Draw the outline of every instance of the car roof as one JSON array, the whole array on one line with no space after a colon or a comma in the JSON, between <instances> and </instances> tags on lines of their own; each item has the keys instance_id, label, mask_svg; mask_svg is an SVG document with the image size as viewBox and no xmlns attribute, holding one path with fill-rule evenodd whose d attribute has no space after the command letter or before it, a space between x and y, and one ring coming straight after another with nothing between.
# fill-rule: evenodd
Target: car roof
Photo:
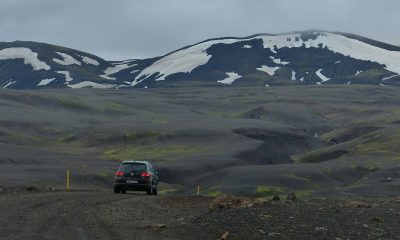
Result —
<instances>
[{"instance_id":1,"label":"car roof","mask_svg":"<svg viewBox=\"0 0 400 240\"><path fill-rule=\"evenodd\" d=\"M144 161L130 160L125 160L121 163L136 163L147 164L145 165L150 164L148 161Z\"/></svg>"}]
</instances>

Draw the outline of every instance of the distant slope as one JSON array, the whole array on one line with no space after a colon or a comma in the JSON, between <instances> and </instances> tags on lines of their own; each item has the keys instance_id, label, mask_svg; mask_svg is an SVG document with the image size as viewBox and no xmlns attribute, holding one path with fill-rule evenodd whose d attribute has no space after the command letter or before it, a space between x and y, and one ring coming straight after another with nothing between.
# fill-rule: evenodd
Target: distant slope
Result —
<instances>
[{"instance_id":1,"label":"distant slope","mask_svg":"<svg viewBox=\"0 0 400 240\"><path fill-rule=\"evenodd\" d=\"M213 39L196 44L168 54L141 71L136 77L132 85L142 84L151 85L163 85L162 80L175 81L181 80L204 81L215 84L252 85L281 85L304 84L349 84L353 83L380 84L387 84L394 85L398 83L394 80L399 80L400 66L400 48L358 36L349 34L322 32L299 32L280 35L272 35L268 34L256 35L246 38L227 38ZM234 75L235 79L230 78Z\"/></svg>"},{"instance_id":2,"label":"distant slope","mask_svg":"<svg viewBox=\"0 0 400 240\"><path fill-rule=\"evenodd\" d=\"M243 38L221 38L207 40L175 51L160 57L149 59L137 59L115 62L110 62L93 55L75 50L43 43L25 42L0 43L0 86L4 88L24 89L39 88L73 88L92 87L96 88L149 87L191 85L207 85L211 86L236 85L257 86L322 84L349 84L400 85L400 47L395 46L347 33L316 31L304 31L277 35L261 34Z\"/></svg>"},{"instance_id":3,"label":"distant slope","mask_svg":"<svg viewBox=\"0 0 400 240\"><path fill-rule=\"evenodd\" d=\"M91 54L67 48L43 43L16 41L17 42L0 43L0 86L4 88L24 89L41 88L80 88L84 87L107 88L113 88L126 85L123 78L118 78L111 76L123 69L128 69L136 65L136 60L131 60L120 62L109 62Z\"/></svg>"},{"instance_id":4,"label":"distant slope","mask_svg":"<svg viewBox=\"0 0 400 240\"><path fill-rule=\"evenodd\" d=\"M160 192L191 194L200 186L201 194L214 196L224 193L259 196L286 195L292 191L301 196L398 196L400 183L399 149L400 139L400 87L385 88L378 86L355 85L351 86L337 85L315 86L306 85L268 88L239 86L230 88L190 87L144 90L140 89L116 90L79 89L71 92L66 89L14 91L0 88L0 188L28 186L32 185L65 189L65 169L71 169L71 186L76 189L90 189L103 188L111 193L114 173L122 159L150 160L159 171L163 183L160 187Z\"/></svg>"}]
</instances>

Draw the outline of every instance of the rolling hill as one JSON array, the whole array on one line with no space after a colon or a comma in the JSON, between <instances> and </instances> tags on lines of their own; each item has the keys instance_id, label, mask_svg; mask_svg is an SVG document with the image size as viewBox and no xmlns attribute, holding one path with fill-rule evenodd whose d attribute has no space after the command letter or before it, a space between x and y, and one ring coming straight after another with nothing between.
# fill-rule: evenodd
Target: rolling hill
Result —
<instances>
[{"instance_id":1,"label":"rolling hill","mask_svg":"<svg viewBox=\"0 0 400 240\"><path fill-rule=\"evenodd\" d=\"M0 89L0 188L17 188L34 185L39 188L64 189L66 168L71 170L71 188L76 189L104 189L111 192L114 172L123 159L150 160L159 171L161 179L160 194L170 193L193 194L200 185L202 195L214 196L224 193L262 197L293 192L301 196L397 196L399 192L400 177L399 154L400 131L399 88L362 85L331 85L323 86L309 86L245 87L239 86L230 88L198 87L103 90L95 89L65 89L21 90Z\"/></svg>"},{"instance_id":2,"label":"rolling hill","mask_svg":"<svg viewBox=\"0 0 400 240\"><path fill-rule=\"evenodd\" d=\"M225 38L211 39L174 51L163 56L147 59L134 59L122 61L108 61L88 53L49 44L21 41L0 43L0 86L4 88L23 89L48 88L145 88L166 86L170 87L186 85L193 86L257 86L348 84L400 85L400 47L387 44L352 34L320 31L306 31L275 35L260 34L242 38Z\"/></svg>"}]
</instances>

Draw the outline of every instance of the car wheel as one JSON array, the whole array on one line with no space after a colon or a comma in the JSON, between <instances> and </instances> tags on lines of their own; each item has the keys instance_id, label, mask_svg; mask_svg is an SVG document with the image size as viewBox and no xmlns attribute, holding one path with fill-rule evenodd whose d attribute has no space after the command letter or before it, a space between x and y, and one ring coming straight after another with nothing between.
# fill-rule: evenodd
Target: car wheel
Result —
<instances>
[{"instance_id":1,"label":"car wheel","mask_svg":"<svg viewBox=\"0 0 400 240\"><path fill-rule=\"evenodd\" d=\"M121 189L121 193L123 194L126 194L126 189Z\"/></svg>"},{"instance_id":2,"label":"car wheel","mask_svg":"<svg viewBox=\"0 0 400 240\"><path fill-rule=\"evenodd\" d=\"M116 186L114 186L114 193L120 193L120 188Z\"/></svg>"},{"instance_id":3,"label":"car wheel","mask_svg":"<svg viewBox=\"0 0 400 240\"><path fill-rule=\"evenodd\" d=\"M154 188L153 189L153 195L157 195L158 194L157 189L157 187L156 187Z\"/></svg>"},{"instance_id":4,"label":"car wheel","mask_svg":"<svg viewBox=\"0 0 400 240\"><path fill-rule=\"evenodd\" d=\"M150 187L146 190L147 194L148 195L152 195L152 187Z\"/></svg>"}]
</instances>

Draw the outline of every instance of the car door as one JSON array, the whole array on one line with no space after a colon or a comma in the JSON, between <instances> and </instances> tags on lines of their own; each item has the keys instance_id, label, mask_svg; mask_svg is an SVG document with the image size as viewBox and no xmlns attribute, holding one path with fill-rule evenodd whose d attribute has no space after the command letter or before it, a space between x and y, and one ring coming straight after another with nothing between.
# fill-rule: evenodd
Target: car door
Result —
<instances>
[{"instance_id":1,"label":"car door","mask_svg":"<svg viewBox=\"0 0 400 240\"><path fill-rule=\"evenodd\" d=\"M158 184L159 178L158 180L158 175L157 173L152 166L152 165L149 164L149 170L151 174L152 172L153 180L153 184L156 185Z\"/></svg>"}]
</instances>

